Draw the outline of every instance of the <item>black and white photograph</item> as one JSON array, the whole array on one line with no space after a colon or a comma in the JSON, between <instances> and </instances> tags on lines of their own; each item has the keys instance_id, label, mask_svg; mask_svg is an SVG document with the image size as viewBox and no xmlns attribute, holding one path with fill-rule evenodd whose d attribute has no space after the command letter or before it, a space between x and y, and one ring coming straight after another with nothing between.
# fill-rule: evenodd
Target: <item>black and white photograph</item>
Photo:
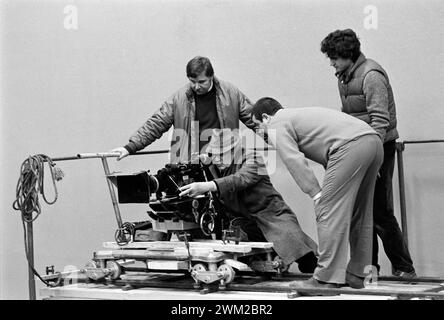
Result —
<instances>
[{"instance_id":1,"label":"black and white photograph","mask_svg":"<svg viewBox=\"0 0 444 320\"><path fill-rule=\"evenodd\" d=\"M444 2L435 0L0 0L0 181L0 300L148 300L166 319L286 316L283 307L297 308L300 301L345 301L444 300L444 215L442 211L444 194L444 111L442 95L444 91Z\"/></svg>"}]
</instances>

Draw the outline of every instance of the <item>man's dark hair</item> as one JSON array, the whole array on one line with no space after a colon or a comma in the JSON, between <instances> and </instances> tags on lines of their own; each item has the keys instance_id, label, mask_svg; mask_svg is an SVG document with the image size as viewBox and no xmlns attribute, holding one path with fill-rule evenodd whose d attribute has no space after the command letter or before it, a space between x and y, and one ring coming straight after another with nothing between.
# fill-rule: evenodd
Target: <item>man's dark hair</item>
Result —
<instances>
[{"instance_id":1,"label":"man's dark hair","mask_svg":"<svg viewBox=\"0 0 444 320\"><path fill-rule=\"evenodd\" d=\"M187 77L191 77L194 78L198 76L204 71L205 71L205 75L208 77L212 77L214 75L214 71L211 63L209 59L205 57L200 56L196 56L187 63L186 69Z\"/></svg>"},{"instance_id":2,"label":"man's dark hair","mask_svg":"<svg viewBox=\"0 0 444 320\"><path fill-rule=\"evenodd\" d=\"M360 48L360 42L356 34L353 30L349 29L344 30L337 30L328 34L328 36L323 39L321 43L321 52L327 55L328 58L333 59L342 58L346 59L350 58L355 63L361 53Z\"/></svg>"},{"instance_id":3,"label":"man's dark hair","mask_svg":"<svg viewBox=\"0 0 444 320\"><path fill-rule=\"evenodd\" d=\"M260 99L253 105L251 113L256 119L262 122L262 114L267 114L271 116L275 115L275 114L278 110L283 109L282 105L279 102L272 98L269 97L265 97Z\"/></svg>"}]
</instances>

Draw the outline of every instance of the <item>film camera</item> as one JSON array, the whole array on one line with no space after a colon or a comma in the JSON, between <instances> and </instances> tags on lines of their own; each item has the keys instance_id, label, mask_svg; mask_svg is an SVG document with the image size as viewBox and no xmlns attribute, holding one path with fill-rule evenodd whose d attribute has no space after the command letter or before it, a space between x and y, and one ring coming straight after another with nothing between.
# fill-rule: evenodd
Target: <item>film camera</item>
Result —
<instances>
[{"instance_id":1,"label":"film camera","mask_svg":"<svg viewBox=\"0 0 444 320\"><path fill-rule=\"evenodd\" d=\"M185 196L179 196L181 186L195 182L212 181L215 175L211 168L201 163L180 163L176 164L167 164L155 174L151 174L149 170L127 175L120 174L111 176L111 181L116 185L119 203L147 203L150 209L148 213L150 220L141 222L123 224L116 232L116 242L124 244L133 240L137 241L137 233L142 234L144 230L150 229L168 234L190 230L197 231L205 237L212 236L215 232L220 233L216 228L220 217L217 213L222 213L222 209L217 200L211 193L192 198Z\"/></svg>"}]
</instances>

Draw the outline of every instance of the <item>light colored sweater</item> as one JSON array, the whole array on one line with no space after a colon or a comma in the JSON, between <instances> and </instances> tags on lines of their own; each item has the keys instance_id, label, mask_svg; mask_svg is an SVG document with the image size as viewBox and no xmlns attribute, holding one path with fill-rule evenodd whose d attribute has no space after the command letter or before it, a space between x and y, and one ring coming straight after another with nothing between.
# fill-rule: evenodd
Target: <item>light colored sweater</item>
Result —
<instances>
[{"instance_id":1,"label":"light colored sweater","mask_svg":"<svg viewBox=\"0 0 444 320\"><path fill-rule=\"evenodd\" d=\"M296 182L303 191L312 197L322 190L319 183L307 161L307 158L322 165L326 168L331 154L340 147L350 141L364 135L377 135L376 131L366 123L358 119L344 113L331 109L316 107L310 107L308 108L288 108L279 110L272 118L267 130L268 134L269 143L274 146L289 171Z\"/></svg>"}]
</instances>

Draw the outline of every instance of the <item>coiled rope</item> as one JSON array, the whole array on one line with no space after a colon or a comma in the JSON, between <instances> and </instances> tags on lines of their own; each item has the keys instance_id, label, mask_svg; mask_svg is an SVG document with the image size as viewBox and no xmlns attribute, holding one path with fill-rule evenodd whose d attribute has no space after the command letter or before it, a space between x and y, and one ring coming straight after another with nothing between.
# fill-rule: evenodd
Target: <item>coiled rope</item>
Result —
<instances>
[{"instance_id":1,"label":"coiled rope","mask_svg":"<svg viewBox=\"0 0 444 320\"><path fill-rule=\"evenodd\" d=\"M41 208L39 200L39 194L41 194L45 202L50 205L54 204L57 200L58 196L57 188L55 182L61 180L65 174L57 167L56 167L51 158L43 154L38 154L33 156L29 156L22 164L20 169L20 173L16 189L16 199L13 203L13 208L16 210L21 212L21 217L24 233L25 252L29 267L30 267L35 275L47 286L55 286L44 280L31 264L30 261L28 248L27 229L26 223L31 223L36 220L41 213ZM47 162L51 173L52 182L54 190L54 199L50 201L46 197L44 189L44 163Z\"/></svg>"}]
</instances>

